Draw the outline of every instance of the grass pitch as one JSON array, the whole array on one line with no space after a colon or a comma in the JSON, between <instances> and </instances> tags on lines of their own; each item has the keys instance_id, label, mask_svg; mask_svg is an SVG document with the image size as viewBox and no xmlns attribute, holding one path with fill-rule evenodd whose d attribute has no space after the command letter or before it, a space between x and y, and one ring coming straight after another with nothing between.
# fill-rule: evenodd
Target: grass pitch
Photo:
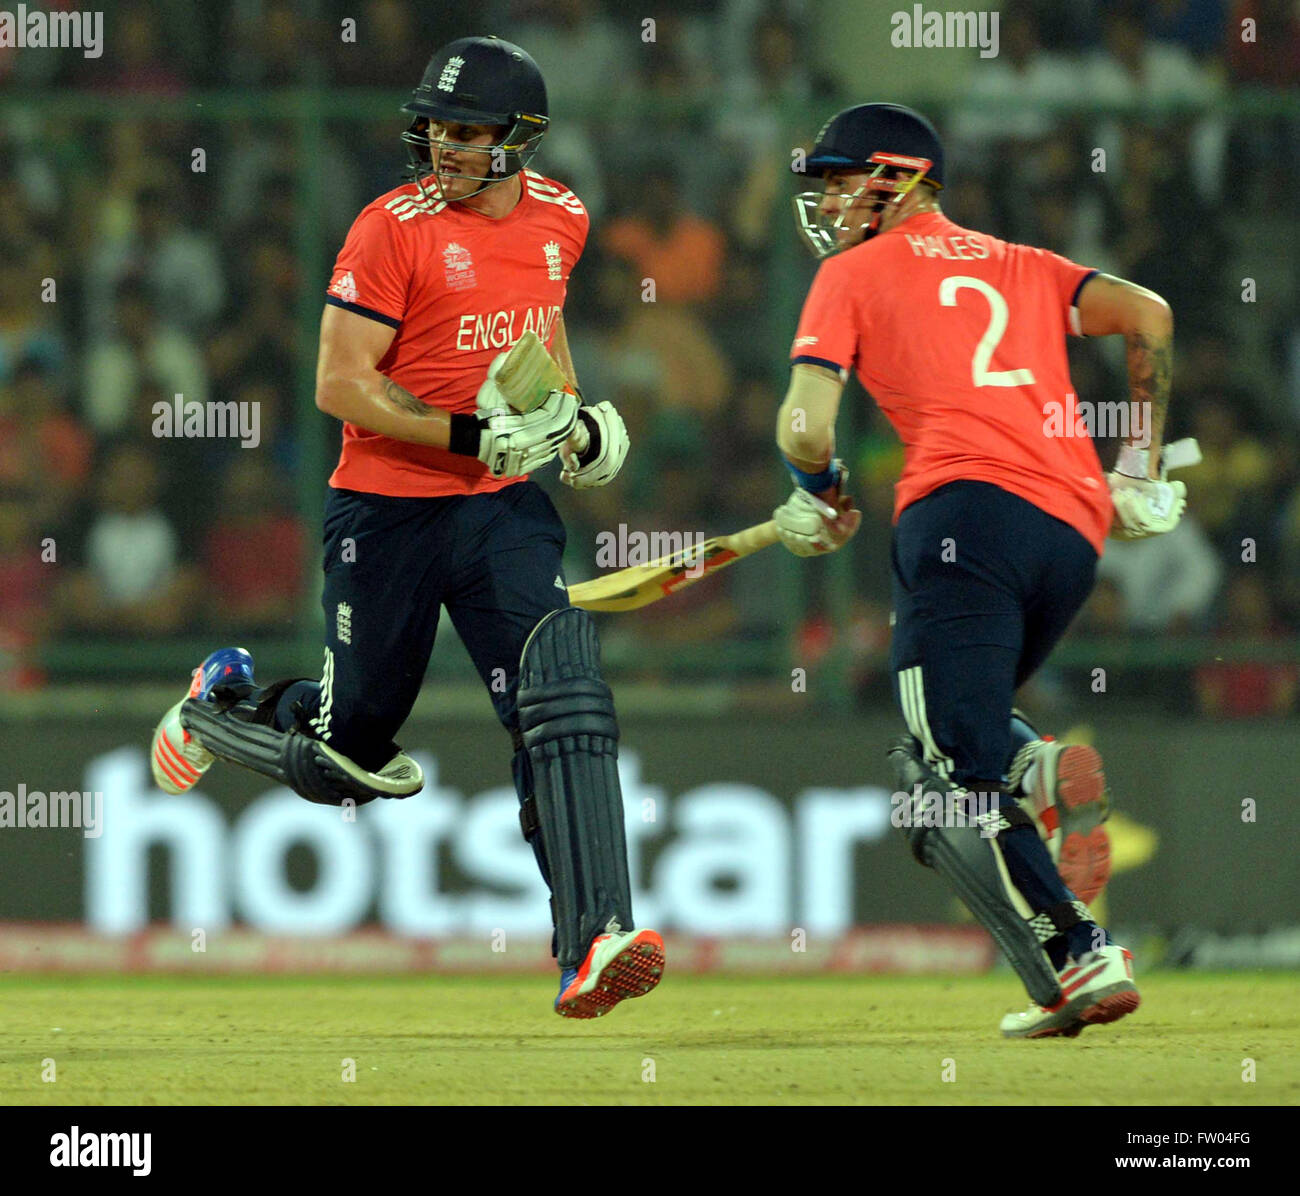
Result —
<instances>
[{"instance_id":1,"label":"grass pitch","mask_svg":"<svg viewBox=\"0 0 1300 1196\"><path fill-rule=\"evenodd\" d=\"M1239 1105L1300 1103L1300 996L1292 974L1154 974L1142 979L1143 1008L1117 1025L1088 1028L1077 1040L1007 1041L997 1034L999 1015L1025 1003L1010 974L954 979L863 976L791 978L666 977L661 989L594 1022L563 1021L548 1008L555 987L549 977L410 976L357 978L68 977L8 975L0 978L5 1034L0 1053L0 1103L21 1105L356 1104L1036 1104ZM355 1062L355 1081L345 1082L347 1059Z\"/></svg>"}]
</instances>

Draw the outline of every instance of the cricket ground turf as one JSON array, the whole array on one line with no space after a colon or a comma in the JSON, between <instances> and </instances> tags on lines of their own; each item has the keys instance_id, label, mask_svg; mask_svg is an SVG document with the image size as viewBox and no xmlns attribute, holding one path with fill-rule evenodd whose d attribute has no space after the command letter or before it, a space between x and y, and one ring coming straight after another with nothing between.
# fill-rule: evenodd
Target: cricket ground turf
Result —
<instances>
[{"instance_id":1,"label":"cricket ground turf","mask_svg":"<svg viewBox=\"0 0 1300 1196\"><path fill-rule=\"evenodd\" d=\"M997 1032L1000 1015L1025 1004L1010 973L958 978L839 976L788 978L667 976L659 990L592 1022L565 1021L550 1010L555 988L549 976L254 977L5 975L0 980L5 1035L0 1054L0 1101L7 1105L366 1104L882 1104L1294 1105L1300 1102L1300 985L1287 973L1192 974L1166 971L1141 977L1143 1006L1115 1025L1088 1028L1077 1039L1005 1040Z\"/></svg>"}]
</instances>

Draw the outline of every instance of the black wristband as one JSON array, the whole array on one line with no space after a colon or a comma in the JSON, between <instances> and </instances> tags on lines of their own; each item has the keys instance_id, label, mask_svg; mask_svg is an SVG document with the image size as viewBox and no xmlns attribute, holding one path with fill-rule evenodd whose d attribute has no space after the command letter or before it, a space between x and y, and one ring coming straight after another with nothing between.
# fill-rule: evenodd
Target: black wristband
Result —
<instances>
[{"instance_id":1,"label":"black wristband","mask_svg":"<svg viewBox=\"0 0 1300 1196\"><path fill-rule=\"evenodd\" d=\"M467 414L451 414L448 451L456 454L477 458L480 450L481 426L478 416Z\"/></svg>"}]
</instances>

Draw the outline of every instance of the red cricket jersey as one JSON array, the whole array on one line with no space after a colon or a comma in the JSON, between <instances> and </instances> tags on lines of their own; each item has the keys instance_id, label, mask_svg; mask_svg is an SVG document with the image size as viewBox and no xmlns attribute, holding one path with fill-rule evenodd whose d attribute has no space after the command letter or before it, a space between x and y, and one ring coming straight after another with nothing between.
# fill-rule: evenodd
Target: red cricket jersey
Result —
<instances>
[{"instance_id":1,"label":"red cricket jersey","mask_svg":"<svg viewBox=\"0 0 1300 1196\"><path fill-rule=\"evenodd\" d=\"M958 226L940 213L923 213L823 262L806 300L791 353L792 362L817 364L846 373L851 368L896 429L905 449L904 471L895 489L894 521L907 506L946 483L960 479L986 481L1019 496L1078 530L1100 555L1112 520L1112 502L1092 440L1080 419L1069 375L1064 336L1079 333L1076 303L1081 286L1097 272L1042 249L1010 243Z\"/></svg>"},{"instance_id":2,"label":"red cricket jersey","mask_svg":"<svg viewBox=\"0 0 1300 1196\"><path fill-rule=\"evenodd\" d=\"M531 329L550 347L563 306L569 277L585 246L590 220L581 202L564 186L526 169L519 203L504 219L491 219L459 203L429 202L411 182L378 198L359 213L337 258L325 301L392 327L397 335L376 368L423 401L454 413L471 413L490 362ZM494 491L520 479L492 477L478 459L402 441L344 424L341 458L329 481L334 487L395 496L436 496Z\"/></svg>"}]
</instances>

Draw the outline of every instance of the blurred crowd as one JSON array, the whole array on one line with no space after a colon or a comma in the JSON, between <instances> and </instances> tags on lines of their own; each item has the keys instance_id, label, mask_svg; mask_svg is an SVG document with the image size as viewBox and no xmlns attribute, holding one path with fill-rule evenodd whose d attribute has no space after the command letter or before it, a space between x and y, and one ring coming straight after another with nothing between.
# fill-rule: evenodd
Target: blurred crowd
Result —
<instances>
[{"instance_id":1,"label":"blurred crowd","mask_svg":"<svg viewBox=\"0 0 1300 1196\"><path fill-rule=\"evenodd\" d=\"M400 116L328 119L321 161L303 162L298 125L278 115L220 119L103 115L101 99L319 85L331 94L412 88L434 46L452 37L494 28L530 50L548 79L553 126L533 166L575 188L593 216L589 246L570 287L566 320L585 393L620 407L635 446L619 485L575 496L551 484L569 529L571 579L591 575L598 531L628 527L717 533L760 521L786 492L771 436L794 319L815 265L798 247L789 213L790 155L836 107L882 96L853 92L818 69L815 5L754 0L687 0L656 16L653 43L626 5L592 0L499 0L487 4L246 0L211 7L152 0L113 7L104 56L0 52L0 88L33 100L0 108L0 675L7 686L41 683L41 646L52 638L291 635L316 591L318 507L304 504L305 445L324 434L331 465L339 433L303 401L302 380L315 358L299 314L325 277L305 277L298 203L304 171L323 179L318 257L328 265L358 210L401 179ZM1223 106L1232 97L1286 93L1300 100L1300 10L1288 0L1010 3L1002 7L1000 56L973 60L961 93L928 108L950 149L944 208L958 223L1045 247L1158 290L1172 303L1178 328L1169 438L1197 436L1205 461L1185 473L1193 511L1176 533L1147 544L1110 546L1079 635L1293 637L1300 628L1300 257L1293 200L1300 170L1300 116ZM613 658L653 674L655 645L687 642L784 645L791 662L815 668L846 645L862 692L881 692L880 652L887 640L889 517L902 455L890 429L853 383L840 435L866 519L852 547L846 618L843 564L825 559L791 573L783 554L766 554L743 567L609 630ZM1297 670L1286 661L1227 658L1194 669L1196 697L1206 713L1250 715L1295 709ZM155 408L175 397L257 405L260 440L157 435ZM1123 344L1077 342L1070 351L1078 396L1095 401L1125 398ZM85 96L73 117L43 115L41 95ZM1133 100L1168 107L1136 117L1121 112Z\"/></svg>"}]
</instances>

